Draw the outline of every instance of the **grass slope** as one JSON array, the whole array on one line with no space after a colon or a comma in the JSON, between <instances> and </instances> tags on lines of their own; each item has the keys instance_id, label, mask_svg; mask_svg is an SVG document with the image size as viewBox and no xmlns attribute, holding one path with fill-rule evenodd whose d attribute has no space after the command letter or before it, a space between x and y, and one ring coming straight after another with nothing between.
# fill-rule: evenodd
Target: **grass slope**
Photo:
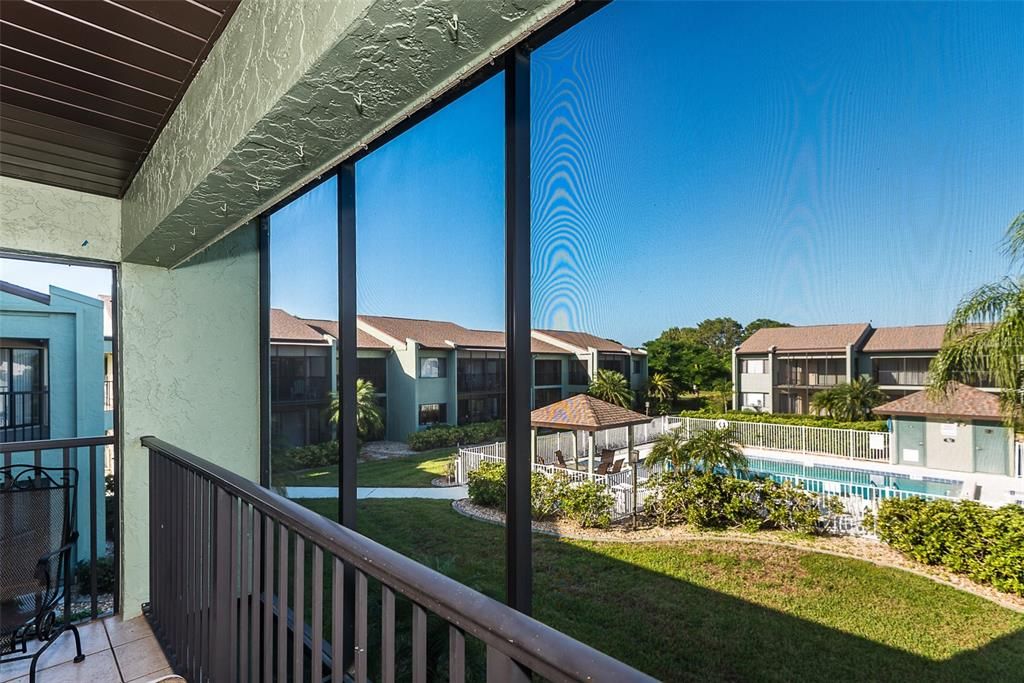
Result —
<instances>
[{"instance_id":1,"label":"grass slope","mask_svg":"<svg viewBox=\"0 0 1024 683\"><path fill-rule=\"evenodd\" d=\"M441 448L405 457L359 462L357 469L357 485L361 487L429 487L434 478L444 476L449 455L454 451L450 448ZM338 465L299 470L277 472L273 473L273 486L336 486L338 481Z\"/></svg>"},{"instance_id":2,"label":"grass slope","mask_svg":"<svg viewBox=\"0 0 1024 683\"><path fill-rule=\"evenodd\" d=\"M750 544L708 541L667 544L598 544L534 536L535 617L660 679L672 681L987 681L1024 681L1024 617L976 597L899 570L876 567L869 563L803 551ZM372 500L359 503L359 531L500 600L504 593L502 528L461 517L444 501L408 500ZM336 500L301 501L323 515L334 516Z\"/></svg>"}]
</instances>

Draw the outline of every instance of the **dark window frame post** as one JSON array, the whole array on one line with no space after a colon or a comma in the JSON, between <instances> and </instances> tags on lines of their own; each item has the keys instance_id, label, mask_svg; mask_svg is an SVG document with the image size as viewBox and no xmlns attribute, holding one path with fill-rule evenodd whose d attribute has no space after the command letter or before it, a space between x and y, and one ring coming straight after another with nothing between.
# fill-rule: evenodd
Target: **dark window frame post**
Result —
<instances>
[{"instance_id":1,"label":"dark window frame post","mask_svg":"<svg viewBox=\"0 0 1024 683\"><path fill-rule=\"evenodd\" d=\"M260 305L259 322L260 344L259 356L260 372L260 461L259 481L261 486L269 488L271 484L271 460L270 456L271 442L271 357L270 334L270 221L268 213L263 213L258 220L259 284L259 299Z\"/></svg>"},{"instance_id":2,"label":"dark window frame post","mask_svg":"<svg viewBox=\"0 0 1024 683\"><path fill-rule=\"evenodd\" d=\"M530 489L531 482L530 431L531 356L530 169L530 55L526 46L517 46L505 55L505 251L506 343L507 492L506 527L506 600L508 605L526 614L532 611L532 555Z\"/></svg>"}]
</instances>

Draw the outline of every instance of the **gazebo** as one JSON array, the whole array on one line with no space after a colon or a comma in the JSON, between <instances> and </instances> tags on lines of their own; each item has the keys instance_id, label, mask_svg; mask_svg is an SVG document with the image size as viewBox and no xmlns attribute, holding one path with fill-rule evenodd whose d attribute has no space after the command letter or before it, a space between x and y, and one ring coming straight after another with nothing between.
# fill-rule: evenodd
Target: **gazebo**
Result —
<instances>
[{"instance_id":1,"label":"gazebo","mask_svg":"<svg viewBox=\"0 0 1024 683\"><path fill-rule=\"evenodd\" d=\"M632 427L650 422L650 417L620 406L610 403L586 394L579 394L535 410L531 412L532 443L534 452L530 456L535 457L538 428L547 428L557 430L572 430L574 451L577 454L576 433L582 431L587 433L588 473L593 474L595 439L596 432L623 427L628 427L627 459L634 443Z\"/></svg>"}]
</instances>

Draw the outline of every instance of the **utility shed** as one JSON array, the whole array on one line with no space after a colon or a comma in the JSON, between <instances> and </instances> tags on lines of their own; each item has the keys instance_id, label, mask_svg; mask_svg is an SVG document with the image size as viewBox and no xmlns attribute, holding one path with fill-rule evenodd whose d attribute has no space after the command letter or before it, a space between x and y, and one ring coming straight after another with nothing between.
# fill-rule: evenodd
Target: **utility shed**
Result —
<instances>
[{"instance_id":1,"label":"utility shed","mask_svg":"<svg viewBox=\"0 0 1024 683\"><path fill-rule=\"evenodd\" d=\"M899 464L963 472L974 472L1009 476L1013 472L1011 462L1013 431L1002 422L998 395L955 382L944 396L935 399L925 390L919 391L875 408L874 413L891 416L893 437L890 442L893 449L893 461Z\"/></svg>"}]
</instances>

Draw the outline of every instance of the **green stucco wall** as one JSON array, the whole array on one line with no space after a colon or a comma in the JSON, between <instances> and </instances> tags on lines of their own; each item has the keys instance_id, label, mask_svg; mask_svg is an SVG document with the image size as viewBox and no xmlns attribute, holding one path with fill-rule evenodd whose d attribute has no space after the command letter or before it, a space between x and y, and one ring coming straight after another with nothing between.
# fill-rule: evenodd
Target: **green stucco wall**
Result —
<instances>
[{"instance_id":1,"label":"green stucco wall","mask_svg":"<svg viewBox=\"0 0 1024 683\"><path fill-rule=\"evenodd\" d=\"M148 598L149 545L148 536L148 456L138 443L143 435L153 435L254 480L258 477L259 447L259 362L258 252L255 226L250 225L232 234L177 270L127 263L121 270L123 437L123 608L126 619L140 612L140 605Z\"/></svg>"},{"instance_id":2,"label":"green stucco wall","mask_svg":"<svg viewBox=\"0 0 1024 683\"><path fill-rule=\"evenodd\" d=\"M6 177L0 177L0 247L7 250L116 262L121 256L120 204L118 200Z\"/></svg>"}]
</instances>

